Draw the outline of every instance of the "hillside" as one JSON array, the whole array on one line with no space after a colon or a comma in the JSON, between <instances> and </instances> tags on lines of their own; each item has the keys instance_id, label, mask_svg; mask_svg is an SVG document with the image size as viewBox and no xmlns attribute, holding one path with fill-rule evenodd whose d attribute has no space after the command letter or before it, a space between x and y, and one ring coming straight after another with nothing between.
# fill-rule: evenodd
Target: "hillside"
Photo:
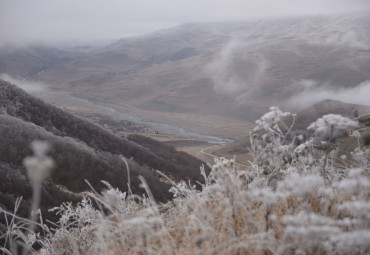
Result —
<instances>
[{"instance_id":1,"label":"hillside","mask_svg":"<svg viewBox=\"0 0 370 255\"><path fill-rule=\"evenodd\" d=\"M119 155L123 155L128 162L131 178L131 188L135 193L140 194L144 192L139 186L138 175L144 176L159 202L170 200L169 185L160 181L153 170L160 170L178 180L185 180L198 181L202 179L199 172L199 167L204 163L182 152L177 152L173 147L156 142L148 138L134 137L136 139L126 140L90 122L79 118L54 106L45 103L13 85L0 80L0 169L2 173L0 180L1 194L0 205L11 211L17 196L24 196L24 204L21 213L24 217L29 205L31 191L22 162L25 157L32 154L29 145L34 140L45 140L52 146L49 155L55 160L56 166L48 183L44 185L43 190L42 208L46 209L66 201L79 199L78 193L90 189L84 180L88 180L95 189L100 190L105 187L100 181L105 180L115 187L127 192L127 170L125 164ZM50 215L46 211L45 215ZM71 192L75 193L72 197Z\"/></svg>"},{"instance_id":2,"label":"hillside","mask_svg":"<svg viewBox=\"0 0 370 255\"><path fill-rule=\"evenodd\" d=\"M39 230L29 232L22 227L29 220L23 219L11 223L6 234L0 237L0 241L4 240L9 241L3 250L8 254L17 254L16 250L22 245L33 255L94 254L239 254L285 254L289 255L302 254L346 254L361 255L370 253L370 221L369 217L370 199L370 180L369 176L370 160L369 138L366 148L362 142L356 143L356 136L340 138L332 143L333 147L344 146L346 151L338 151L339 155L331 155L315 148L315 139L310 138L302 144L285 143L285 138L289 132L284 130L281 120L291 115L275 107L259 119L250 150L254 156L250 165L241 167L237 166L234 160L217 159L209 174L204 174L205 179L199 191L184 182L176 184L172 187L175 197L171 202L164 204L157 204L148 193L148 197L140 199L111 188L98 194L92 192L83 194L83 200L75 206L64 204L54 208L61 214L55 230L41 224ZM326 115L314 122L313 131L330 132L355 128L359 123L346 117L335 115ZM351 153L351 165L345 164L338 166L337 156L343 159ZM100 208L93 207L93 203L101 204ZM338 145L337 141L342 141L344 145Z\"/></svg>"},{"instance_id":3,"label":"hillside","mask_svg":"<svg viewBox=\"0 0 370 255\"><path fill-rule=\"evenodd\" d=\"M79 56L68 61L60 61L46 66L42 72L24 76L24 78L48 84L51 93L61 93L111 107L120 111L131 111L135 106L134 114L163 123L167 123L200 132L217 135L224 133L224 137L231 137L231 133L215 127L219 123L241 122L248 125L264 113L270 105L282 105L284 101L306 89L304 81L311 81L314 86L311 90L320 89L333 90L355 88L361 83L370 79L370 47L370 20L368 16L354 15L320 16L264 20L243 22L188 24L138 37L122 39L110 45L90 50ZM8 68L3 65L0 69L0 73L7 72ZM199 126L199 116L205 121ZM19 69L18 76L24 75L23 71ZM12 74L18 74L15 67ZM234 132L243 133L240 128ZM25 60L30 58L24 54Z\"/></svg>"},{"instance_id":4,"label":"hillside","mask_svg":"<svg viewBox=\"0 0 370 255\"><path fill-rule=\"evenodd\" d=\"M31 45L27 47L12 47L10 46L6 47L4 46L0 48L0 74L4 73L15 76L22 77L26 78L34 76L44 71L49 68L52 68L59 65L63 63L69 62L77 58L81 58L84 54L83 52L76 50L68 51L70 50L64 50L49 46L35 44L37 45Z\"/></svg>"},{"instance_id":5,"label":"hillside","mask_svg":"<svg viewBox=\"0 0 370 255\"><path fill-rule=\"evenodd\" d=\"M340 101L334 100L323 100L299 112L298 112L296 120L296 128L305 129L311 123L315 120L322 116L330 113L337 114L348 117L353 118L356 111L358 116L364 115L370 113L370 106L366 105L352 104L344 103Z\"/></svg>"},{"instance_id":6,"label":"hillside","mask_svg":"<svg viewBox=\"0 0 370 255\"><path fill-rule=\"evenodd\" d=\"M307 128L310 124L319 118L327 114L339 114L346 117L353 118L355 110L360 115L359 122L366 126L366 120L365 116L370 112L370 106L363 105L349 104L334 100L324 100L298 112L296 116L293 128L293 132L297 134L304 134L309 135ZM242 137L234 143L220 147L216 147L207 151L216 155L231 158L236 157L238 161L244 164L248 164L248 160L250 160L249 152L250 144L250 136L245 136L247 137ZM289 126L292 122L292 117L284 120L285 124ZM354 146L358 145L355 138L355 142ZM364 115L364 117L360 116Z\"/></svg>"},{"instance_id":7,"label":"hillside","mask_svg":"<svg viewBox=\"0 0 370 255\"><path fill-rule=\"evenodd\" d=\"M84 93L93 97L99 95L100 100L109 102L122 98L134 106L162 111L190 111L201 110L207 112L219 112L219 106L212 110L215 105L211 100L224 99L228 104L237 94L242 105L246 104L243 97L250 99L256 96L263 99L282 98L292 95L298 89L294 83L304 79L310 79L325 83L329 82L333 86L352 87L369 78L367 71L370 63L368 45L370 38L368 29L370 20L366 17L353 15L334 17L310 17L275 20L263 20L256 22L223 23L215 24L189 24L145 36L129 39L123 39L111 45L94 51L79 61L67 63L48 70L34 77L58 87L72 89L75 95ZM56 85L59 76L66 72L70 75L68 79ZM201 97L206 100L200 108Z\"/></svg>"}]
</instances>

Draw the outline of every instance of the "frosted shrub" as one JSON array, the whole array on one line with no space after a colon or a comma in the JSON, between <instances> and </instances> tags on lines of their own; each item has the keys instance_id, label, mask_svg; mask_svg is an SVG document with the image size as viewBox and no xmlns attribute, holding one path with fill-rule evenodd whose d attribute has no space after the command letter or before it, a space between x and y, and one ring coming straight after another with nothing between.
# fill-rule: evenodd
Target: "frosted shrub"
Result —
<instances>
[{"instance_id":1,"label":"frosted shrub","mask_svg":"<svg viewBox=\"0 0 370 255\"><path fill-rule=\"evenodd\" d=\"M319 136L323 137L329 140L335 139L336 138L344 134L349 128L356 127L358 126L358 122L352 120L346 117L336 114L327 114L329 115L325 115L309 125L307 129L312 130Z\"/></svg>"},{"instance_id":2,"label":"frosted shrub","mask_svg":"<svg viewBox=\"0 0 370 255\"><path fill-rule=\"evenodd\" d=\"M357 163L358 166L368 171L369 173L370 169L370 149L360 149L360 147L357 147L351 154L351 156L354 158Z\"/></svg>"},{"instance_id":3,"label":"frosted shrub","mask_svg":"<svg viewBox=\"0 0 370 255\"><path fill-rule=\"evenodd\" d=\"M254 130L254 131L263 130L270 132L275 132L279 129L277 128L278 123L282 123L283 119L291 115L289 112L283 112L277 107L274 106L269 108L270 111L262 116L259 120L256 121L256 126Z\"/></svg>"},{"instance_id":4,"label":"frosted shrub","mask_svg":"<svg viewBox=\"0 0 370 255\"><path fill-rule=\"evenodd\" d=\"M86 193L84 199L76 206L67 203L53 209L61 216L54 231L48 231L46 237L36 234L29 238L43 245L38 254L285 254L365 254L370 252L370 209L369 150L357 148L353 153L354 160L358 162L358 168L341 170L340 178L336 175L337 170L333 167L328 170L326 176L321 173L325 155L314 148L312 138L297 145L292 129L294 121L288 125L283 121L291 114L282 112L275 107L258 121L256 130L250 135L251 145L250 152L253 159L248 167L239 168L234 161L223 158L216 159L209 176L201 168L201 174L205 177L201 192L185 181L175 183L165 176L173 185L171 189L174 195L174 200L166 204L156 203L146 182L142 179L143 187L148 195L140 197L133 194L123 193L106 183L108 189L99 194L92 192ZM317 122L315 128L320 129L323 122L330 130L333 125L343 127L351 127L353 123L338 117Z\"/></svg>"},{"instance_id":5,"label":"frosted shrub","mask_svg":"<svg viewBox=\"0 0 370 255\"><path fill-rule=\"evenodd\" d=\"M287 117L293 116L287 112L282 112L278 107L271 107L269 112L263 115L260 119L256 121L256 126L253 133L250 134L250 153L253 158L254 169L261 174L267 175L270 177L269 181L276 182L277 178L280 178L283 170L289 165L285 164L291 160L291 155L294 149L294 142L286 143L289 136L293 135L292 128L295 119L295 115L292 122L289 127L284 121Z\"/></svg>"},{"instance_id":6,"label":"frosted shrub","mask_svg":"<svg viewBox=\"0 0 370 255\"><path fill-rule=\"evenodd\" d=\"M95 209L92 205L91 199L87 197L82 200L76 207L70 203L66 203L57 208L51 209L61 216L58 222L57 221L58 227L56 231L53 235L48 236L44 242L44 249L41 250L40 254L72 254L78 250L81 254L86 254L97 240L94 233L98 222L104 219L101 212Z\"/></svg>"}]
</instances>

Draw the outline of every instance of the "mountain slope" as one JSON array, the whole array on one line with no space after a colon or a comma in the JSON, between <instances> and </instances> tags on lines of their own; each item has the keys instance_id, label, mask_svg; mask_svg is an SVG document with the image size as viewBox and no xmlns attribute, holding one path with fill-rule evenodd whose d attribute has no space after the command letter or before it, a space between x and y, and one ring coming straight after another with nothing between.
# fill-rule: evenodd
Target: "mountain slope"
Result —
<instances>
[{"instance_id":1,"label":"mountain slope","mask_svg":"<svg viewBox=\"0 0 370 255\"><path fill-rule=\"evenodd\" d=\"M27 78L31 77L40 73L44 71L49 68L52 68L63 63L72 61L74 59L82 57L84 53L80 51L74 50L73 51L65 50L43 45L32 45L27 47L7 47L3 46L0 50L0 74L4 73L15 76Z\"/></svg>"},{"instance_id":2,"label":"mountain slope","mask_svg":"<svg viewBox=\"0 0 370 255\"><path fill-rule=\"evenodd\" d=\"M344 103L340 101L334 100L323 100L299 112L296 119L296 128L306 129L308 125L317 119L324 115L332 113L335 114L339 114L346 117L353 118L356 110L358 115L366 114L370 112L370 106Z\"/></svg>"},{"instance_id":3,"label":"mountain slope","mask_svg":"<svg viewBox=\"0 0 370 255\"><path fill-rule=\"evenodd\" d=\"M96 104L107 106L121 112L130 112L143 118L182 127L193 131L226 137L232 137L237 135L215 127L220 122L218 116L224 118L223 123L242 121L246 126L263 114L270 105L282 106L283 102L306 90L307 81L315 85L310 90L326 89L333 92L342 89L358 88L359 84L370 79L370 17L358 14L347 15L298 17L243 22L188 24L138 37L123 39L104 47L92 49L81 54L72 50L74 58L62 62L51 54L50 59L53 64L46 65L42 72L34 73L26 78L48 84L51 93L85 99ZM19 51L21 58L17 61L28 66L29 56ZM25 72L13 65L12 73L21 75ZM0 73L10 70L6 64L0 67ZM199 115L206 121L203 127L199 127Z\"/></svg>"},{"instance_id":4,"label":"mountain slope","mask_svg":"<svg viewBox=\"0 0 370 255\"><path fill-rule=\"evenodd\" d=\"M31 122L42 127L56 135L72 137L82 141L92 148L103 151L107 151L115 154L122 155L128 158L132 158L141 165L145 164L152 168L166 172L174 176L181 173L186 173L189 178L197 180L201 178L198 169L203 163L193 157L185 163L180 164L171 162L171 158L179 152L168 150L168 146L158 146L157 151L163 150L169 153L168 157L158 157L155 152L134 142L129 141L85 120L79 118L56 107L45 103L38 99L29 95L20 89L5 82L0 82L1 90L0 97L0 109L3 108L5 112L9 115L22 118L23 120Z\"/></svg>"},{"instance_id":5,"label":"mountain slope","mask_svg":"<svg viewBox=\"0 0 370 255\"><path fill-rule=\"evenodd\" d=\"M370 106L351 104L349 104L334 100L323 100L297 113L294 124L293 128L293 132L298 134L302 134L307 133L307 127L313 122L324 115L329 114L339 114L346 117L350 118L354 118L354 114L355 110L360 116L364 114L363 120L359 122L363 125L366 125L367 116L366 114L370 113ZM248 148L250 147L250 137L248 136L240 139L236 142L232 144L227 145L220 148L215 148L212 153L216 155L225 157L230 158L237 156L237 161L242 162L240 163L248 164L248 160L252 159L248 156L249 152ZM287 126L290 126L292 122L292 119L286 119L285 122ZM357 140L352 137L351 139L356 141L355 145L357 145ZM361 120L361 117L358 119Z\"/></svg>"},{"instance_id":6,"label":"mountain slope","mask_svg":"<svg viewBox=\"0 0 370 255\"><path fill-rule=\"evenodd\" d=\"M93 51L83 58L48 69L33 77L50 84L52 88L70 91L76 96L107 103L118 106L120 100L144 110L164 112L197 112L211 114L226 114L253 120L257 115L252 107L288 98L302 89L300 82L307 79L317 81L322 87L326 84L335 88L353 87L370 78L368 71L370 67L370 50L368 46L370 41L370 18L362 16L351 15L330 17L309 17L259 21L211 24L190 24L140 37L122 40L103 48ZM256 109L261 113L266 109Z\"/></svg>"},{"instance_id":7,"label":"mountain slope","mask_svg":"<svg viewBox=\"0 0 370 255\"><path fill-rule=\"evenodd\" d=\"M150 186L154 196L159 201L167 201L173 197L168 191L171 186L160 181L153 169L162 171L178 180L189 180L193 182L202 180L198 168L204 163L188 155L177 151L167 145L163 145L157 142L154 147L148 146L154 141L146 139L144 143L130 141L117 136L102 128L85 120L80 119L71 114L31 96L16 86L0 80L0 206L11 211L18 196L24 197L20 212L21 216L28 216L32 191L29 184L25 169L22 163L25 157L31 155L30 143L34 140L47 141L51 148L49 155L54 159L56 166L50 178L43 186L41 207L44 214L47 218L54 217L46 209L58 205L64 201L76 201L80 198L78 193L90 189L84 180L88 180L95 189L100 190L106 187L99 181L104 180L123 191L127 191L128 178L126 165L119 155L123 155L128 163L131 178L131 189L136 194L142 194L146 192L139 187L140 182L138 175L143 176ZM141 140L139 135L136 139Z\"/></svg>"},{"instance_id":8,"label":"mountain slope","mask_svg":"<svg viewBox=\"0 0 370 255\"><path fill-rule=\"evenodd\" d=\"M213 126L220 125L216 115L238 118L251 123L272 104L276 105L305 89L303 80L312 80L317 85L310 90L324 87L334 91L340 88L356 87L359 83L370 79L370 21L369 17L354 14L328 17L320 16L246 22L238 22L211 24L189 24L139 37L120 40L113 44L87 52L72 60L50 65L42 72L28 77L50 84L51 93L60 91L123 111L136 106L134 115L141 115L145 118L158 118L159 122L171 122L170 124L183 127L190 122L193 129L199 129L199 116L205 120L201 132L211 132ZM230 135L229 131L228 137L242 136L240 134ZM227 119L226 124L232 123L232 119ZM0 73L8 70L0 68ZM20 53L27 60L27 55ZM78 128L79 133L85 129ZM298 123L306 123L302 119Z\"/></svg>"}]
</instances>

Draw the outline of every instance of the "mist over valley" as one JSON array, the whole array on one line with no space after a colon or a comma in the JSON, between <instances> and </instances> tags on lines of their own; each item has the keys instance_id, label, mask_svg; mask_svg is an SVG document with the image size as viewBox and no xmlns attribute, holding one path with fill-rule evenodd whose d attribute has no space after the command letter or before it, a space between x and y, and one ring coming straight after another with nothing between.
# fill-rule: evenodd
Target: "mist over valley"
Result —
<instances>
[{"instance_id":1,"label":"mist over valley","mask_svg":"<svg viewBox=\"0 0 370 255\"><path fill-rule=\"evenodd\" d=\"M159 7L148 3L148 10L120 3L122 13L92 0L84 15L78 16L79 0L69 12L61 5L37 0L34 5L27 3L31 14L24 13L12 2L2 5L24 19L15 24L5 12L0 10L11 29L3 33L5 25L0 26L0 88L0 247L6 254L60 254L68 254L78 248L79 254L160 254L187 254L191 251L207 254L306 254L361 254L369 251L369 223L370 86L370 6L366 1L356 0L357 7L340 0L337 7L329 10L335 1L303 1L301 6L289 0L278 2L266 0L256 3L234 0L226 6L220 0L218 12L208 8L211 3L193 3L194 11L178 3L184 10L180 12L165 0L161 0L173 13L159 11ZM50 15L38 16L33 12L41 6L50 8ZM44 33L30 27L50 19L42 26ZM245 13L234 6L250 7ZM130 9L140 11L136 20ZM66 11L68 19L60 21ZM15 29L22 25L24 31Z\"/></svg>"},{"instance_id":2,"label":"mist over valley","mask_svg":"<svg viewBox=\"0 0 370 255\"><path fill-rule=\"evenodd\" d=\"M112 44L83 51L79 48L59 49L38 46L2 51L1 57L3 78L11 77L29 82L44 84L50 94L79 98L155 121L171 124L205 134L222 136L228 138L243 135L239 123L252 123L272 105L277 105L289 110L296 109L302 110L310 105L326 99L335 99L349 103L367 104L366 94L369 90L368 84L370 60L369 45L369 18L364 15L351 15L319 16L263 20L243 22L188 24L138 37L123 39ZM215 128L215 124L221 122L236 121L235 135ZM207 123L202 123L198 116L207 119ZM21 62L16 60L22 58Z\"/></svg>"}]
</instances>

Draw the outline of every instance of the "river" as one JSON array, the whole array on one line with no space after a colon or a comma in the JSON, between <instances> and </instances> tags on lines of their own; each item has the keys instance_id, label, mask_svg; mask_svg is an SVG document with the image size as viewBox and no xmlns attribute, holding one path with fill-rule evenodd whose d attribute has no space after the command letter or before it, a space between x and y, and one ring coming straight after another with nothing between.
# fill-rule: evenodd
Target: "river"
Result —
<instances>
[{"instance_id":1,"label":"river","mask_svg":"<svg viewBox=\"0 0 370 255\"><path fill-rule=\"evenodd\" d=\"M214 144L226 144L234 142L233 140L210 135L202 134L179 127L167 124L155 122L155 121L145 119L138 116L117 110L113 108L102 105L85 99L67 96L58 96L50 92L44 91L41 95L37 95L40 97L49 102L51 102L57 105L64 105L83 106L88 108L92 111L103 115L107 115L119 120L127 120L148 126L152 127L154 129L158 129L167 134L178 136L178 137L195 139L208 142ZM127 105L132 108L136 108L129 105Z\"/></svg>"}]
</instances>

